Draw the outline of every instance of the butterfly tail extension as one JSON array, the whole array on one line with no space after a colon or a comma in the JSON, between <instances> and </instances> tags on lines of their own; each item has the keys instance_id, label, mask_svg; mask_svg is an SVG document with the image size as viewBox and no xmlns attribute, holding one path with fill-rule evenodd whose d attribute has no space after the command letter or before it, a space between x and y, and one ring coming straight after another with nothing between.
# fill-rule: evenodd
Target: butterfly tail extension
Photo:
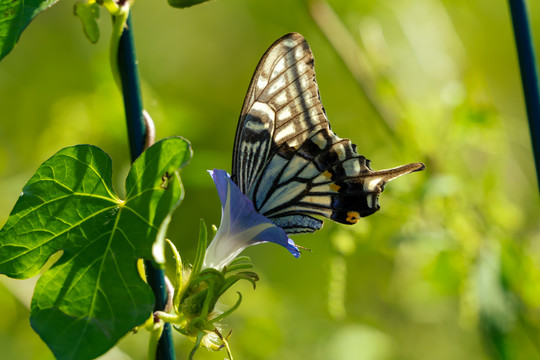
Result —
<instances>
[{"instance_id":1,"label":"butterfly tail extension","mask_svg":"<svg viewBox=\"0 0 540 360\"><path fill-rule=\"evenodd\" d=\"M333 208L331 219L338 222L346 224L354 224L362 217L368 216L374 213L380 209L379 196L384 189L386 183L400 176L414 172L423 170L426 166L421 163L412 163L390 169L377 171L367 170L355 177L349 178L337 179L335 183L339 188L338 192L332 198Z\"/></svg>"},{"instance_id":2,"label":"butterfly tail extension","mask_svg":"<svg viewBox=\"0 0 540 360\"><path fill-rule=\"evenodd\" d=\"M420 171L425 169L425 165L422 163L412 163L408 164L389 169L377 171L373 171L372 176L376 176L386 183L394 179L407 174L414 172Z\"/></svg>"}]
</instances>

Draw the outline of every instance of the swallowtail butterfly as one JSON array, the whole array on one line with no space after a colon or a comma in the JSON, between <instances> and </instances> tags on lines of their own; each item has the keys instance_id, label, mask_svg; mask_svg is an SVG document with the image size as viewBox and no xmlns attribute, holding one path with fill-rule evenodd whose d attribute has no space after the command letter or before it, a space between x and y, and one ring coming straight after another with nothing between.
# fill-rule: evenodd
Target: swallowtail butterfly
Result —
<instances>
[{"instance_id":1,"label":"swallowtail butterfly","mask_svg":"<svg viewBox=\"0 0 540 360\"><path fill-rule=\"evenodd\" d=\"M348 139L340 139L331 129L321 102L315 76L313 55L305 39L299 33L291 33L277 40L266 52L258 64L252 79L242 108L235 139L232 168L232 179L252 201L256 210L289 233L312 232L321 228L323 222L312 215L321 215L340 223L351 224L379 210L378 197L387 182L402 175L424 169L423 163L414 163L386 170L372 171L369 160L357 153L356 146Z\"/></svg>"}]
</instances>

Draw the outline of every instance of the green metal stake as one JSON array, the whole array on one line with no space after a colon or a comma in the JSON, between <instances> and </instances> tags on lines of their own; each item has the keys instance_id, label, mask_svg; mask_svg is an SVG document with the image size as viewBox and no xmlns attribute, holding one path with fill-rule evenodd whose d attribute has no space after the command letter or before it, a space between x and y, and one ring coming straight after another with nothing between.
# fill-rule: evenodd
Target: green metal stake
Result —
<instances>
[{"instance_id":1,"label":"green metal stake","mask_svg":"<svg viewBox=\"0 0 540 360\"><path fill-rule=\"evenodd\" d=\"M132 162L144 151L146 127L143 115L143 109L137 65L136 55L133 36L133 27L131 19L131 15L129 15L125 28L120 39L118 51L118 62L124 102L130 148ZM147 277L147 281L154 293L156 301L154 310L164 310L167 300L167 290L164 277L164 271L154 267L151 261L145 261L145 266ZM174 346L172 339L171 329L170 324L166 323L162 335L159 341L156 355L156 359L163 360L175 359Z\"/></svg>"},{"instance_id":2,"label":"green metal stake","mask_svg":"<svg viewBox=\"0 0 540 360\"><path fill-rule=\"evenodd\" d=\"M523 0L509 0L515 39L519 61L525 102L532 142L532 146L534 155L538 185L540 189L540 95L538 83L538 78L536 66L535 53L531 37L531 33L525 4Z\"/></svg>"}]
</instances>

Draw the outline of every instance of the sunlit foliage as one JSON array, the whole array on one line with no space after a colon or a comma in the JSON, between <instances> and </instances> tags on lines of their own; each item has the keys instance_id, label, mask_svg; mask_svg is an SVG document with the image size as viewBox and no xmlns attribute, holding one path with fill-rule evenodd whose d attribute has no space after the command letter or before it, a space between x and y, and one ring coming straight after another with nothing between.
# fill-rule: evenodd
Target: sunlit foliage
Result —
<instances>
[{"instance_id":1,"label":"sunlit foliage","mask_svg":"<svg viewBox=\"0 0 540 360\"><path fill-rule=\"evenodd\" d=\"M132 8L145 104L156 123L157 136L182 135L191 141L195 156L183 173L185 200L174 216L170 236L185 260L194 256L199 218L219 224L219 201L206 169L230 169L233 139L243 98L258 58L273 41L292 30L303 34L313 50L321 96L334 132L357 143L359 152L372 161L372 169L382 169L413 161L424 161L427 170L392 184L381 199L381 211L351 227L326 223L324 229L311 236L294 236L295 243L312 249L297 260L277 248L263 245L246 250L261 278L254 292L248 284L238 286L244 296L243 304L229 319L233 333L230 342L238 359L461 359L531 359L540 357L540 241L538 195L508 9L505 2L450 0L321 1L287 0L266 1L218 0L188 9L172 9L165 1L138 0ZM87 143L101 147L114 158L115 187L119 192L130 162L121 100L108 66L108 44L103 40L92 46L84 37L79 20L72 15L72 2L61 2L32 21L13 51L0 64L0 141L0 217L4 223L24 184L42 162L64 146ZM48 359L53 356L29 326L26 307L34 285L0 278L0 347L5 358ZM122 352L135 359L145 359L145 334L129 335L108 356ZM533 29L540 30L540 5L529 2ZM178 354L187 353L193 344L177 338ZM223 359L223 353L198 352L198 359ZM108 21L100 20L101 34L110 32ZM225 308L235 304L236 296L233 291Z\"/></svg>"}]
</instances>

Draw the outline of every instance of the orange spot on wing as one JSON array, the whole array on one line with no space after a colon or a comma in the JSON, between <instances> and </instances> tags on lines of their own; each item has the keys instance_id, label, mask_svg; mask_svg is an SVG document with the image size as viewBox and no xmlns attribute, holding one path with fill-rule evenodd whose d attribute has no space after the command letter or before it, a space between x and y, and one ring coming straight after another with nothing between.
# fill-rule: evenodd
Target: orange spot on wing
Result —
<instances>
[{"instance_id":1,"label":"orange spot on wing","mask_svg":"<svg viewBox=\"0 0 540 360\"><path fill-rule=\"evenodd\" d=\"M330 179L331 179L332 175L332 173L331 173L327 170L323 172L322 175L327 178Z\"/></svg>"},{"instance_id":2,"label":"orange spot on wing","mask_svg":"<svg viewBox=\"0 0 540 360\"><path fill-rule=\"evenodd\" d=\"M353 211L349 211L347 214L347 216L346 221L352 224L356 223L360 218L360 216L358 212Z\"/></svg>"},{"instance_id":3,"label":"orange spot on wing","mask_svg":"<svg viewBox=\"0 0 540 360\"><path fill-rule=\"evenodd\" d=\"M333 183L329 185L330 189L333 191L338 192L341 187L338 185L334 183Z\"/></svg>"}]
</instances>

